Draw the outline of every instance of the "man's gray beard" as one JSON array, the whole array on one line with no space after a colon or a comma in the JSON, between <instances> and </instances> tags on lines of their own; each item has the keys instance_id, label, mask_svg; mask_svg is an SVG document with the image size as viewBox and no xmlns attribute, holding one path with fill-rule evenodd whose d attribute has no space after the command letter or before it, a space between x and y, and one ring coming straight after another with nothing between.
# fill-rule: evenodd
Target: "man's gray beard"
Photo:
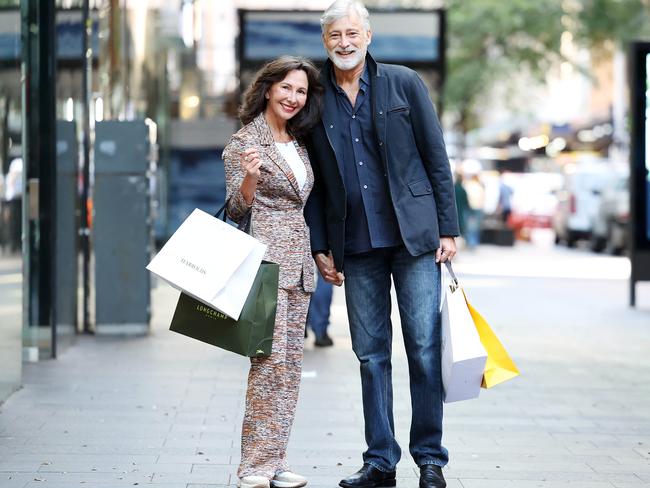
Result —
<instances>
[{"instance_id":1,"label":"man's gray beard","mask_svg":"<svg viewBox=\"0 0 650 488\"><path fill-rule=\"evenodd\" d=\"M352 69L356 67L363 62L366 54L366 50L358 49L355 53L354 58L345 60L340 59L334 50L328 50L328 57L337 68L341 70L346 71Z\"/></svg>"}]
</instances>

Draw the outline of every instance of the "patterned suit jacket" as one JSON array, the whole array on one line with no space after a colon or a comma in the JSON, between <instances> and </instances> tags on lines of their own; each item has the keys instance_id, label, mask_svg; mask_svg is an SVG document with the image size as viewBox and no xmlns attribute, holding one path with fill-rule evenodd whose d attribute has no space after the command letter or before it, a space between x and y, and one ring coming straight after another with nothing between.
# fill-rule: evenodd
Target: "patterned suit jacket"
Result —
<instances>
[{"instance_id":1,"label":"patterned suit jacket","mask_svg":"<svg viewBox=\"0 0 650 488\"><path fill-rule=\"evenodd\" d=\"M305 146L297 145L297 149L306 167L307 178L303 188L299 189L296 179L289 165L276 147L271 131L262 113L232 136L222 154L225 166L226 187L229 204L226 210L228 215L233 221L238 222L243 218L250 207L245 201L240 191L240 187L245 175L240 163L240 155L245 149L256 147L262 163L254 200L252 204L252 235L268 246L264 259L280 265L279 288L292 289L301 287L307 292L314 292L315 265L311 253L309 231L302 212L315 181Z\"/></svg>"}]
</instances>

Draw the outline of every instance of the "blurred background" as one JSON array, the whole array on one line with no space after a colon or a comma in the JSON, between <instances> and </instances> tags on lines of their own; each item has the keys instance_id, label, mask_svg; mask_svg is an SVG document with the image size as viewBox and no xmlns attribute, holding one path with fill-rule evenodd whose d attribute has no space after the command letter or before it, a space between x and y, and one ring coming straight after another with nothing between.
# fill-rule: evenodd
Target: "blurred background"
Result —
<instances>
[{"instance_id":1,"label":"blurred background","mask_svg":"<svg viewBox=\"0 0 650 488\"><path fill-rule=\"evenodd\" d=\"M239 126L236 113L242 91L262 62L286 53L305 55L320 63L326 59L321 45L319 16L330 0L0 0L0 401L20 384L21 362L54 357L78 334L147 334L151 315L151 280L144 268L151 256L195 207L214 212L223 202L225 189L221 150ZM635 301L635 282L650 280L649 104L650 41L650 2L646 0L470 0L368 1L374 35L370 51L379 61L403 64L416 69L425 81L442 120L454 175L465 253L484 245L511 247L513 253L569 248L577 254L600 253L623 256L630 262L621 268L630 281L630 305Z\"/></svg>"}]
</instances>

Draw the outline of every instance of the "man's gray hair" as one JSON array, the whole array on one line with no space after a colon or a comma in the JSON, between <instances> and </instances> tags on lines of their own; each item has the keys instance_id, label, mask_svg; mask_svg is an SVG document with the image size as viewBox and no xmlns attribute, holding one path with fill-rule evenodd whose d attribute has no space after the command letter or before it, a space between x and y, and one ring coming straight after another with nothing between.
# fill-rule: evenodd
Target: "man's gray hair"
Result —
<instances>
[{"instance_id":1,"label":"man's gray hair","mask_svg":"<svg viewBox=\"0 0 650 488\"><path fill-rule=\"evenodd\" d=\"M326 27L336 21L349 15L352 9L360 18L366 31L370 30L369 12L360 0L335 0L325 11L320 20L322 32L324 32Z\"/></svg>"}]
</instances>

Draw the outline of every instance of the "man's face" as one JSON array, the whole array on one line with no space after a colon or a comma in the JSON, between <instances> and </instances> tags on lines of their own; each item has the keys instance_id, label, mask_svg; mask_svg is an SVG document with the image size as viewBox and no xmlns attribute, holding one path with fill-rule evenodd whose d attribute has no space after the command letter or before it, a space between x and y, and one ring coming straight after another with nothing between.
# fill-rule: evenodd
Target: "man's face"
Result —
<instances>
[{"instance_id":1,"label":"man's face","mask_svg":"<svg viewBox=\"0 0 650 488\"><path fill-rule=\"evenodd\" d=\"M334 22L326 26L323 35L323 39L324 45L329 57L336 67L341 70L346 71L354 69L360 66L364 62L368 46L371 41L371 30L365 30L363 23L355 11L351 11L349 15Z\"/></svg>"}]
</instances>

